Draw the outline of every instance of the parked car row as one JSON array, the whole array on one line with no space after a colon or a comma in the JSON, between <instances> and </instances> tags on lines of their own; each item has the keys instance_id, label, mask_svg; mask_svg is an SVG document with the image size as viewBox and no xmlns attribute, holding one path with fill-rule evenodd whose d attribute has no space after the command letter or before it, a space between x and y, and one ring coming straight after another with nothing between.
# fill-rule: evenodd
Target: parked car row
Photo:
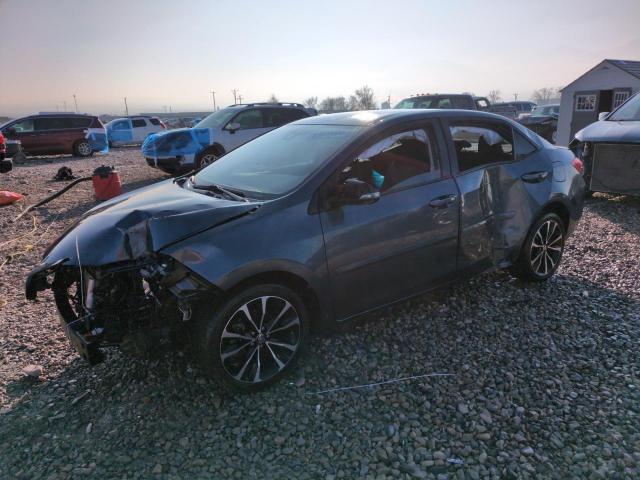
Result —
<instances>
[{"instance_id":1,"label":"parked car row","mask_svg":"<svg viewBox=\"0 0 640 480\"><path fill-rule=\"evenodd\" d=\"M318 114L315 110L307 108L298 103L252 103L248 104L236 104L212 113L192 128L175 129L149 135L142 146L142 151L149 165L171 174L177 174L205 166L215 161L226 153L271 130L296 120Z\"/></svg>"}]
</instances>

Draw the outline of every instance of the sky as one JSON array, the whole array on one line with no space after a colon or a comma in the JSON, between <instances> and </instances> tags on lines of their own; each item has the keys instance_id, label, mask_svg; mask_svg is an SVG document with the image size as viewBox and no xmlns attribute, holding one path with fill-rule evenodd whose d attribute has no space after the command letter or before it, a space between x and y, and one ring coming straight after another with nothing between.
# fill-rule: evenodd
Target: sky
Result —
<instances>
[{"instance_id":1,"label":"sky","mask_svg":"<svg viewBox=\"0 0 640 480\"><path fill-rule=\"evenodd\" d=\"M234 103L233 88L240 92L244 102L265 101L273 94L281 101L303 102L307 97L348 96L363 85L371 86L379 103L390 96L392 105L410 94L429 92L472 92L480 96L499 88L504 99L528 99L536 88L564 86L605 58L640 60L640 0L631 0L441 1L398 0L390 1L217 1L205 0L0 0L0 115L15 116L40 111L73 110L75 94L80 112L122 114L126 96L130 113L173 111L208 111L213 109L211 90L215 90L218 107Z\"/></svg>"}]
</instances>

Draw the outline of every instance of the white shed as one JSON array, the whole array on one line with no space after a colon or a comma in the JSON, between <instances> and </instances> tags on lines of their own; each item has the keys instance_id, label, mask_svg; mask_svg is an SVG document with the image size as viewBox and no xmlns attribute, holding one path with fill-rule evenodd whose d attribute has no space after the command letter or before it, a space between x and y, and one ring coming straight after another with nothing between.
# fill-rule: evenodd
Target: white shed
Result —
<instances>
[{"instance_id":1,"label":"white shed","mask_svg":"<svg viewBox=\"0 0 640 480\"><path fill-rule=\"evenodd\" d=\"M633 94L640 91L640 61L605 59L562 89L557 134L557 144L567 146L577 131L598 120L598 113L612 111Z\"/></svg>"}]
</instances>

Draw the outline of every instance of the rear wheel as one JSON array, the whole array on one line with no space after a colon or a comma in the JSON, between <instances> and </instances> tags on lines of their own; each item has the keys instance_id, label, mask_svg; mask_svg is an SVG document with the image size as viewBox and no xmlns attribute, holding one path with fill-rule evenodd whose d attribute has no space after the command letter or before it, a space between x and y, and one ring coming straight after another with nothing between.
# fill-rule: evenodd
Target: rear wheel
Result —
<instances>
[{"instance_id":1,"label":"rear wheel","mask_svg":"<svg viewBox=\"0 0 640 480\"><path fill-rule=\"evenodd\" d=\"M89 141L85 139L76 142L73 147L73 151L74 155L81 157L87 157L93 155L93 149Z\"/></svg>"},{"instance_id":2,"label":"rear wheel","mask_svg":"<svg viewBox=\"0 0 640 480\"><path fill-rule=\"evenodd\" d=\"M211 306L201 306L195 318L196 329L194 341L199 360L206 372L220 378L228 385L235 389L243 391L256 391L273 383L283 376L294 364L301 352L308 332L308 313L303 301L295 292L284 286L273 284L266 284L251 287L234 295L217 307Z\"/></svg>"},{"instance_id":3,"label":"rear wheel","mask_svg":"<svg viewBox=\"0 0 640 480\"><path fill-rule=\"evenodd\" d=\"M219 147L208 147L201 152L196 155L196 169L201 169L199 168L205 167L215 162L219 158L223 155Z\"/></svg>"},{"instance_id":4,"label":"rear wheel","mask_svg":"<svg viewBox=\"0 0 640 480\"><path fill-rule=\"evenodd\" d=\"M511 270L512 274L521 279L532 281L544 281L551 277L559 266L563 253L566 229L561 218L554 213L548 213L539 218L532 227L526 239L519 256Z\"/></svg>"}]
</instances>

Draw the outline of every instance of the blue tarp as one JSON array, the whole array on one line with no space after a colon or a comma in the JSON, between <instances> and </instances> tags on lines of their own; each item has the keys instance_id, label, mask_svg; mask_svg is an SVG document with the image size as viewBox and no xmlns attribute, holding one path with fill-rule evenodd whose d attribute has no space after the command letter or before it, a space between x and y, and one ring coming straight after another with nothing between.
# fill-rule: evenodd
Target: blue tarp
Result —
<instances>
[{"instance_id":1,"label":"blue tarp","mask_svg":"<svg viewBox=\"0 0 640 480\"><path fill-rule=\"evenodd\" d=\"M207 128L191 128L168 131L150 135L142 145L142 151L145 157L150 158L165 158L195 154L212 144L212 137L211 130Z\"/></svg>"}]
</instances>

